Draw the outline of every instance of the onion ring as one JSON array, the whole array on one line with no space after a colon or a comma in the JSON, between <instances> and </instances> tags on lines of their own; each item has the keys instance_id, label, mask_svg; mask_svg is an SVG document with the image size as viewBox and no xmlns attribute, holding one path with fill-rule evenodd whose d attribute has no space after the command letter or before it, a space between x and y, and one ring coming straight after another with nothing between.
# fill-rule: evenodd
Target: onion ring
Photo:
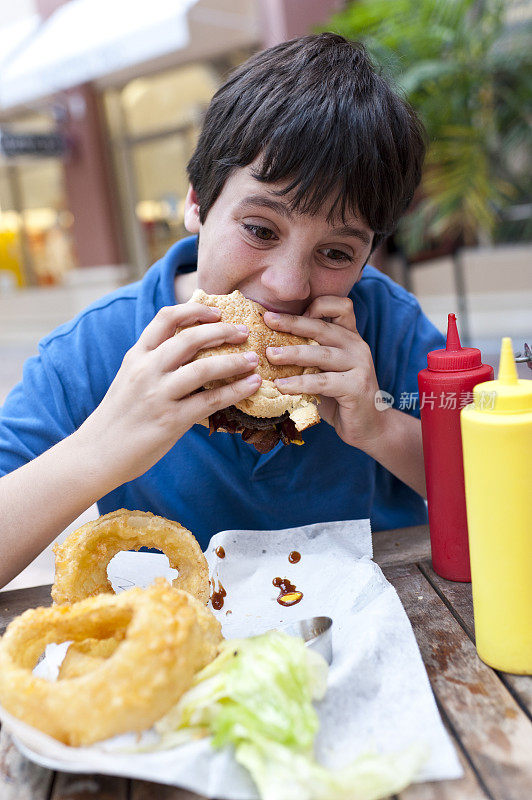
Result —
<instances>
[{"instance_id":1,"label":"onion ring","mask_svg":"<svg viewBox=\"0 0 532 800\"><path fill-rule=\"evenodd\" d=\"M123 636L117 636L104 639L89 638L82 641L71 643L68 648L63 660L59 668L57 679L60 680L78 677L92 671L104 661L112 655L123 638Z\"/></svg>"},{"instance_id":2,"label":"onion ring","mask_svg":"<svg viewBox=\"0 0 532 800\"><path fill-rule=\"evenodd\" d=\"M54 546L56 561L55 580L52 589L52 598L56 604L74 602L103 593L113 593L113 588L107 576L107 567L114 555L122 550L138 550L142 547L156 547L166 554L171 568L178 570L179 575L171 584L176 588L187 591L206 605L209 598L209 580L208 565L199 545L192 533L178 523L147 512L122 510L110 513L84 525L72 533L60 544Z\"/></svg>"},{"instance_id":3,"label":"onion ring","mask_svg":"<svg viewBox=\"0 0 532 800\"><path fill-rule=\"evenodd\" d=\"M118 595L102 594L71 605L58 605L28 610L11 622L0 642L0 702L12 715L69 745L85 745L128 731L142 731L166 713L190 686L195 672L213 658L221 638L220 625L209 611L187 593L174 589L161 578L147 589L133 588ZM47 643L54 642L118 638L122 637L113 653L84 675L52 682L33 675L32 671Z\"/></svg>"},{"instance_id":4,"label":"onion ring","mask_svg":"<svg viewBox=\"0 0 532 800\"><path fill-rule=\"evenodd\" d=\"M102 639L91 638L71 643L59 668L58 681L81 676L90 672L100 665L113 654L124 635L124 631L118 631L113 637ZM194 611L203 637L203 645L205 652L204 661L199 668L206 665L217 655L218 645L221 640L220 625L214 616L203 604L190 594L179 590L173 590L184 596L183 598Z\"/></svg>"}]
</instances>

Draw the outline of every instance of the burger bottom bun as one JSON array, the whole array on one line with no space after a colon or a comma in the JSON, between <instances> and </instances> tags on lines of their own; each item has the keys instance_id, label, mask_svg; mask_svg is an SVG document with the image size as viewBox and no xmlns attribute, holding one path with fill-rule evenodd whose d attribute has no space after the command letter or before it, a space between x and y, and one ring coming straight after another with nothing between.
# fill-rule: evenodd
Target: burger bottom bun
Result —
<instances>
[{"instance_id":1,"label":"burger bottom bun","mask_svg":"<svg viewBox=\"0 0 532 800\"><path fill-rule=\"evenodd\" d=\"M296 430L300 432L320 421L320 417L316 405L320 400L312 395L282 395L271 381L263 381L262 386L251 396L233 404L239 410L253 417L270 418L279 417L288 412L290 418L294 423ZM206 388L210 388L214 385L221 382L212 382L212 384L206 384ZM208 419L202 420L200 424L209 425Z\"/></svg>"},{"instance_id":2,"label":"burger bottom bun","mask_svg":"<svg viewBox=\"0 0 532 800\"><path fill-rule=\"evenodd\" d=\"M319 422L320 418L315 404L320 401L312 395L282 395L271 381L263 380L262 386L251 396L233 404L238 409L252 417L271 418L279 417L287 412L294 423L297 430L302 431L308 427ZM221 382L214 382L205 385L206 388L213 388Z\"/></svg>"}]
</instances>

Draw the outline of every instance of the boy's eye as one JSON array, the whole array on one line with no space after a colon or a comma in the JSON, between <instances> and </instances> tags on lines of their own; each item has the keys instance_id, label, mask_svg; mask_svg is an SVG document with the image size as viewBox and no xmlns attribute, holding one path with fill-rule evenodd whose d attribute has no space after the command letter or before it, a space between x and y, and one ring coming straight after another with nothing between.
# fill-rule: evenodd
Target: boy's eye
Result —
<instances>
[{"instance_id":1,"label":"boy's eye","mask_svg":"<svg viewBox=\"0 0 532 800\"><path fill-rule=\"evenodd\" d=\"M333 248L326 248L322 251L325 256L333 261L341 262L342 261L346 261L350 262L354 259L350 255L343 251L338 250Z\"/></svg>"},{"instance_id":2,"label":"boy's eye","mask_svg":"<svg viewBox=\"0 0 532 800\"><path fill-rule=\"evenodd\" d=\"M244 224L244 228L253 236L261 240L266 241L272 240L277 238L275 233L270 229L266 227L257 225L249 224Z\"/></svg>"}]
</instances>

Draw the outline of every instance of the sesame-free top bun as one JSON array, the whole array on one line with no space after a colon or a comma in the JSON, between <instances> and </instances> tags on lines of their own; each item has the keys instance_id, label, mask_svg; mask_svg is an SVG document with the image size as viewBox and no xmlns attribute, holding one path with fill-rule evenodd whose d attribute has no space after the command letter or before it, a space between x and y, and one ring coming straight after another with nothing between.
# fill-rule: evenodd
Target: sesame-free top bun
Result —
<instances>
[{"instance_id":1,"label":"sesame-free top bun","mask_svg":"<svg viewBox=\"0 0 532 800\"><path fill-rule=\"evenodd\" d=\"M266 310L259 304L245 298L243 294L237 290L225 295L209 295L200 289L196 289L191 297L191 301L220 309L222 321L234 324L246 324L250 331L248 338L243 344L225 344L215 348L201 350L194 359L202 358L217 354L253 351L258 354L259 362L255 370L263 379L261 386L252 396L234 404L236 408L253 417L278 417L288 412L297 430L301 431L320 420L316 405L319 401L314 395L289 395L280 393L273 381L277 378L320 372L318 368L292 365L272 365L266 357L265 347L307 344L317 344L314 340L272 330L264 323L263 316ZM208 388L233 382L237 378L229 378L206 383L204 387Z\"/></svg>"}]
</instances>

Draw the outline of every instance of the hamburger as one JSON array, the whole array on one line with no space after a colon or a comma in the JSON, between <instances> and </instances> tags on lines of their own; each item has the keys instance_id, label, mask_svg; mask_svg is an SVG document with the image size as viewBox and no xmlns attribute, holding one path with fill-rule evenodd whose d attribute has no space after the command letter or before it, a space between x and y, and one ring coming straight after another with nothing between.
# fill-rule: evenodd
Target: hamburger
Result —
<instances>
[{"instance_id":1,"label":"hamburger","mask_svg":"<svg viewBox=\"0 0 532 800\"><path fill-rule=\"evenodd\" d=\"M243 440L253 444L260 453L268 453L280 440L285 444L304 444L300 432L321 421L317 410L318 398L312 395L294 395L282 394L273 382L277 378L320 372L318 368L292 365L273 365L267 360L266 347L308 344L317 344L314 340L272 330L265 323L263 317L266 310L258 303L247 299L238 290L226 295L209 295L197 288L191 297L191 301L220 309L222 322L246 325L251 333L243 344L224 344L214 348L201 350L193 360L220 354L253 351L258 354L259 362L255 370L262 378L262 384L254 394L227 408L216 412L200 423L209 427L210 433L217 431L241 434ZM233 382L237 377L207 382L203 388L207 389Z\"/></svg>"}]
</instances>

